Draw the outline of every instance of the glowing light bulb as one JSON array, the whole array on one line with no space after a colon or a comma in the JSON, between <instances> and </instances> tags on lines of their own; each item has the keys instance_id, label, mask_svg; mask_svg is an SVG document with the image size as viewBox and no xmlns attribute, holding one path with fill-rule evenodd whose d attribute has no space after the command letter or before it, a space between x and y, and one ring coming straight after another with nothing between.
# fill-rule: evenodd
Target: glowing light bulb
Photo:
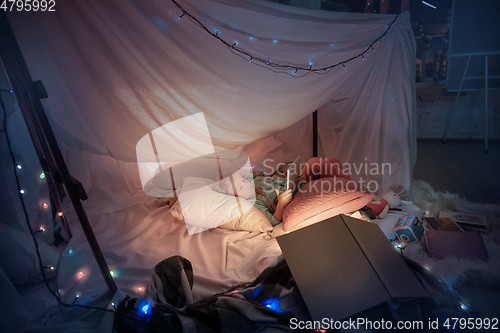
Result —
<instances>
[{"instance_id":1,"label":"glowing light bulb","mask_svg":"<svg viewBox=\"0 0 500 333\"><path fill-rule=\"evenodd\" d=\"M142 307L142 311L146 314L148 313L149 307L149 303L147 304Z\"/></svg>"},{"instance_id":2,"label":"glowing light bulb","mask_svg":"<svg viewBox=\"0 0 500 333\"><path fill-rule=\"evenodd\" d=\"M49 268L50 270L54 270L55 269L54 266L50 266Z\"/></svg>"},{"instance_id":3,"label":"glowing light bulb","mask_svg":"<svg viewBox=\"0 0 500 333\"><path fill-rule=\"evenodd\" d=\"M256 39L252 36L249 36L249 40L254 40Z\"/></svg>"},{"instance_id":4,"label":"glowing light bulb","mask_svg":"<svg viewBox=\"0 0 500 333\"><path fill-rule=\"evenodd\" d=\"M40 226L40 231L43 232L45 231L45 228L41 227Z\"/></svg>"},{"instance_id":5,"label":"glowing light bulb","mask_svg":"<svg viewBox=\"0 0 500 333\"><path fill-rule=\"evenodd\" d=\"M113 276L114 276L114 272L112 271L110 271L110 275Z\"/></svg>"},{"instance_id":6,"label":"glowing light bulb","mask_svg":"<svg viewBox=\"0 0 500 333\"><path fill-rule=\"evenodd\" d=\"M42 172L39 177L42 179L46 178L45 177L45 176L44 172Z\"/></svg>"},{"instance_id":7,"label":"glowing light bulb","mask_svg":"<svg viewBox=\"0 0 500 333\"><path fill-rule=\"evenodd\" d=\"M71 246L68 251L69 256L70 255L73 254L73 251Z\"/></svg>"},{"instance_id":8,"label":"glowing light bulb","mask_svg":"<svg viewBox=\"0 0 500 333\"><path fill-rule=\"evenodd\" d=\"M46 209L49 207L47 203L44 202L43 204L43 208Z\"/></svg>"},{"instance_id":9,"label":"glowing light bulb","mask_svg":"<svg viewBox=\"0 0 500 333\"><path fill-rule=\"evenodd\" d=\"M145 288L143 287L137 287L137 290L140 292L144 292L145 290Z\"/></svg>"},{"instance_id":10,"label":"glowing light bulb","mask_svg":"<svg viewBox=\"0 0 500 333\"><path fill-rule=\"evenodd\" d=\"M21 189L20 192L22 194L26 193L25 192L25 191Z\"/></svg>"},{"instance_id":11,"label":"glowing light bulb","mask_svg":"<svg viewBox=\"0 0 500 333\"><path fill-rule=\"evenodd\" d=\"M61 217L63 216L63 212L58 212L58 216Z\"/></svg>"},{"instance_id":12,"label":"glowing light bulb","mask_svg":"<svg viewBox=\"0 0 500 333\"><path fill-rule=\"evenodd\" d=\"M463 303L460 303L460 307L464 310L467 310L467 306Z\"/></svg>"},{"instance_id":13,"label":"glowing light bulb","mask_svg":"<svg viewBox=\"0 0 500 333\"><path fill-rule=\"evenodd\" d=\"M21 170L22 168L23 167L19 164L15 166L17 167L17 169Z\"/></svg>"},{"instance_id":14,"label":"glowing light bulb","mask_svg":"<svg viewBox=\"0 0 500 333\"><path fill-rule=\"evenodd\" d=\"M278 39L273 39L273 41L272 42L276 44L277 42L278 44Z\"/></svg>"}]
</instances>

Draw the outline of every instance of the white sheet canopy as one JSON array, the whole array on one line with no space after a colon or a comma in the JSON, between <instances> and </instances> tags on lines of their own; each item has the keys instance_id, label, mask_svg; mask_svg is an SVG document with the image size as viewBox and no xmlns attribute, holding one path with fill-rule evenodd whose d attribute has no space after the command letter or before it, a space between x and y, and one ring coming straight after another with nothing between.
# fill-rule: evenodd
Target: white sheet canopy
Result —
<instances>
[{"instance_id":1,"label":"white sheet canopy","mask_svg":"<svg viewBox=\"0 0 500 333\"><path fill-rule=\"evenodd\" d=\"M130 295L141 295L151 278L150 268L171 255L181 254L193 263L195 274L194 292L200 300L241 281L251 281L281 253L275 240L244 231L227 232L218 228L190 236L185 231L185 224L175 219L163 202L143 193L136 161L136 144L154 130L179 119L202 113L207 124L204 135L208 132L213 146L246 151L253 165L264 167L293 159L300 154L304 163L312 154L312 112L318 110L320 156L334 155L344 162L355 180L373 181L381 193L391 189L403 195L409 188L416 155L415 102L415 45L408 12L398 15L338 13L292 7L265 1L247 0L177 0L181 6L207 28L208 32L199 27L170 0L57 0L54 12L8 12L8 18L34 80L42 80L49 96L43 103L71 174L83 183L89 198L83 203L108 265L114 272L119 289ZM59 312L56 300L50 296L48 305L41 306L39 295L49 293L43 284L14 288L0 268L1 285L9 302L0 321L15 327L41 327L40 331L60 332L94 330L101 320L103 313L74 307ZM71 303L80 293L79 304L112 307L104 294L106 288L73 210L66 199L62 208L74 235L57 260L57 287L64 302ZM13 96L5 93L8 127L16 162L24 168L18 173L32 227L48 229L38 236L49 244L53 242L51 211L41 204L50 202L45 180L40 178L41 169ZM27 230L13 174L12 161L3 134L0 138L2 171L0 181L6 184L0 191L0 210L12 209L13 214L2 213L2 221L17 228ZM275 65L291 65L285 71L273 72L256 58ZM213 35L245 51L251 56L239 56ZM328 71L315 73L293 67L316 69L341 64ZM7 89L5 77L0 72L0 88ZM4 256L16 265L16 256Z\"/></svg>"},{"instance_id":2,"label":"white sheet canopy","mask_svg":"<svg viewBox=\"0 0 500 333\"><path fill-rule=\"evenodd\" d=\"M376 180L382 192L392 189L400 193L408 190L416 154L414 63L415 46L408 12L400 14L392 26L395 15L339 13L297 8L264 1L234 0L178 0L181 6L222 39L258 57L277 64L319 68L339 63L368 51L359 57L321 74L291 69L277 73L235 54L225 45L195 24L169 0L92 0L88 1L58 1L54 12L11 12L9 18L34 80L42 80L50 97L43 101L61 146L76 148L126 161L135 161L137 142L154 129L183 117L203 112L214 146L246 150L253 164L262 164L265 157L287 162L300 153L304 163L312 154L311 113L319 108L320 153L338 156L342 162L349 163L355 179ZM369 48L388 29L386 36Z\"/></svg>"}]
</instances>

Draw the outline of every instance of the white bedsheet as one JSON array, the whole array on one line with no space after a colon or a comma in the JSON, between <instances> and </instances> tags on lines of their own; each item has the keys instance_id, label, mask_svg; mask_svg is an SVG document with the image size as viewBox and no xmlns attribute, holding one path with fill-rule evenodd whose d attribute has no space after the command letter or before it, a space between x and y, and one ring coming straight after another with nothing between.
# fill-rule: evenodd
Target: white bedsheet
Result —
<instances>
[{"instance_id":1,"label":"white bedsheet","mask_svg":"<svg viewBox=\"0 0 500 333\"><path fill-rule=\"evenodd\" d=\"M92 226L105 257L119 289L130 295L142 294L141 287L146 287L150 280L153 267L162 260L175 255L181 255L192 263L194 274L194 283L193 290L195 299L199 300L225 290L232 285L241 281L251 281L264 269L275 261L281 251L275 239L264 238L268 234L225 230L217 228L193 235L188 235L184 222L177 220L170 215L168 206L160 207L160 200L151 199L124 210L107 214L92 216ZM77 223L72 223L73 236L60 261L58 280L64 301L73 302L76 293L80 294L79 302L84 302L87 296L96 295L104 290L105 286L80 227ZM70 256L68 252L70 245L73 251ZM83 277L79 277L79 272L83 272Z\"/></svg>"},{"instance_id":2,"label":"white bedsheet","mask_svg":"<svg viewBox=\"0 0 500 333\"><path fill-rule=\"evenodd\" d=\"M112 207L91 201L87 203L89 219L102 251L119 289L129 295L140 295L149 283L153 267L162 260L175 255L181 255L192 263L194 274L193 292L196 301L228 289L231 285L243 281L252 281L267 267L275 262L281 251L275 239L270 237L265 233L255 233L215 228L198 234L188 235L185 223L174 218L161 200L141 194L137 194L123 200L130 202L130 206L123 209L122 203L118 204L119 210L113 211ZM80 226L67 202L65 211L70 222L73 235L61 257L58 269L58 281L62 299L67 302L73 302L76 294L80 295L78 303L93 305L106 288ZM81 318L83 311L70 309L71 315L74 319ZM95 214L96 211L110 211L103 214ZM72 254L68 253L71 246ZM108 305L101 302L100 306Z\"/></svg>"}]
</instances>

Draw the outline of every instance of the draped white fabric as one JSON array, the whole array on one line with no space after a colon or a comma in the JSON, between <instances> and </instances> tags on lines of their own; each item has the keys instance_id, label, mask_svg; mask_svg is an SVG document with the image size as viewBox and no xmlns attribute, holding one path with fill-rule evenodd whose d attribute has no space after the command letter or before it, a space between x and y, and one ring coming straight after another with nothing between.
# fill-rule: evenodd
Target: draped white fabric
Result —
<instances>
[{"instance_id":1,"label":"draped white fabric","mask_svg":"<svg viewBox=\"0 0 500 333\"><path fill-rule=\"evenodd\" d=\"M364 55L322 74L291 70L275 73L232 53L225 45L189 20L171 1L140 0L57 1L56 12L11 12L9 18L34 80L42 80L50 97L43 101L61 145L110 156L126 161L135 161L136 143L154 129L174 120L201 112L205 115L213 144L219 147L244 149L255 164L261 163L265 157L288 160L301 153L305 162L312 154L310 113L319 108L320 140L323 154L336 156L355 167L366 163L358 174L352 169L354 179L375 180L382 192L391 188L401 193L409 188L416 151L414 68L415 46L408 12L402 13L390 28L394 15L340 13L302 9L261 1L235 0L182 0L178 3L212 31L216 30L222 39L264 59L277 63L317 68L338 63L361 54L388 29L387 34ZM391 175L381 175L381 163L391 163ZM380 168L378 173L373 171L375 163Z\"/></svg>"}]
</instances>

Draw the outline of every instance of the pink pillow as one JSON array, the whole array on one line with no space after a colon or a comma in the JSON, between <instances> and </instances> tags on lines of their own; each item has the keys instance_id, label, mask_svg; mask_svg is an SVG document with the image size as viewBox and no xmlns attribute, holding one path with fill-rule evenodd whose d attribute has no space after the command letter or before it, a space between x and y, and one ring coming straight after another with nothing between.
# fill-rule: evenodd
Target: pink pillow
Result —
<instances>
[{"instance_id":1,"label":"pink pillow","mask_svg":"<svg viewBox=\"0 0 500 333\"><path fill-rule=\"evenodd\" d=\"M290 204L285 209L283 215L283 231L289 231L295 228L307 226L337 215L349 213L360 209L372 200L374 194L364 190L360 191L358 186L354 181L339 177L333 177L318 179L307 183L301 187Z\"/></svg>"}]
</instances>

